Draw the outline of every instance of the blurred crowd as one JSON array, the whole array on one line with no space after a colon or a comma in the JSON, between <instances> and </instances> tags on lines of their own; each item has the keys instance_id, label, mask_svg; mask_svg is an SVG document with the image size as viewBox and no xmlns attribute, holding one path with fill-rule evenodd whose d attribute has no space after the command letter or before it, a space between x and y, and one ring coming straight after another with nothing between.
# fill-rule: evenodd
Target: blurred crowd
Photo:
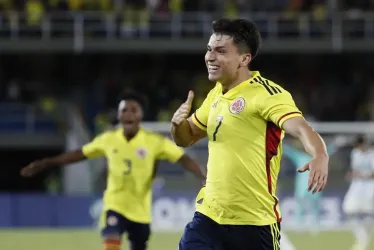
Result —
<instances>
[{"instance_id":1,"label":"blurred crowd","mask_svg":"<svg viewBox=\"0 0 374 250\"><path fill-rule=\"evenodd\" d=\"M225 16L237 16L243 13L253 11L276 11L291 15L306 11L311 11L316 18L323 18L336 11L342 10L356 12L363 11L374 10L374 0L0 0L0 13L4 14L16 11L25 13L28 19L29 24L37 24L45 13L64 11L101 11L109 13L116 13L121 14L130 21L136 19L140 22L146 22L150 20L152 14L161 16L170 13L176 13L192 11L205 11L210 13L214 12Z\"/></svg>"},{"instance_id":2,"label":"blurred crowd","mask_svg":"<svg viewBox=\"0 0 374 250\"><path fill-rule=\"evenodd\" d=\"M146 37L153 36L168 36L177 29L182 32L182 36L201 36L201 33L206 33L206 24L219 17L241 17L252 18L259 26L266 38L271 29L271 22L277 22L276 33L280 36L293 36L307 33L313 36L322 36L331 33L331 18L336 17L336 11L344 11L349 14L344 16L344 21L350 21L342 26L342 31L350 36L363 36L364 33L373 36L374 32L370 25L365 25L364 11L374 10L374 0L0 0L0 37L9 37L18 32L22 36L42 37L40 33L48 31L53 37L70 36L77 34L73 32L77 15L70 15L70 13L85 13L83 22L85 35L90 37L105 36L112 32L117 36L125 37L134 36ZM269 18L268 13L278 13L274 18ZM308 18L300 14L309 12ZM181 25L171 25L176 23L181 23ZM49 25L44 25L46 20ZM22 13L15 16L14 13ZM107 15L103 18L102 13ZM15 20L18 24L14 25Z\"/></svg>"},{"instance_id":3,"label":"blurred crowd","mask_svg":"<svg viewBox=\"0 0 374 250\"><path fill-rule=\"evenodd\" d=\"M109 124L115 122L119 93L126 88L138 90L146 96L149 102L145 120L152 121L170 121L172 114L185 99L189 89L194 89L195 95L194 109L199 106L213 85L208 81L202 54L195 54L119 55L61 55L27 56L3 55L0 64L0 96L2 102L26 102L37 103L51 111L55 105L53 100L67 100L76 104L80 107L88 123L94 132L99 132ZM371 54L343 55L330 54L298 55L282 55L263 54L256 58L251 67L255 70L260 70L263 75L284 87L292 93L297 104L308 118L321 121L361 121L374 120L374 64L370 63Z\"/></svg>"},{"instance_id":4,"label":"blurred crowd","mask_svg":"<svg viewBox=\"0 0 374 250\"><path fill-rule=\"evenodd\" d=\"M347 10L351 9L364 10L374 9L374 0L0 0L0 9L3 11L11 10L22 11L64 11L68 10L73 11L121 11L128 8L138 9L148 9L160 11L170 11L174 12L185 11L193 11L204 10L208 11L225 9L230 12L249 11L307 11L315 9L328 8L336 8L340 10Z\"/></svg>"}]
</instances>

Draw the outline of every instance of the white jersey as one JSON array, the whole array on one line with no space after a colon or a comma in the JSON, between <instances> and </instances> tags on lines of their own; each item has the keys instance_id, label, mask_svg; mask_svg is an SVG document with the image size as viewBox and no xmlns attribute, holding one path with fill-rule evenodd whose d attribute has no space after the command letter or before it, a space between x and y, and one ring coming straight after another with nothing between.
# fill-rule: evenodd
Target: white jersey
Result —
<instances>
[{"instance_id":1,"label":"white jersey","mask_svg":"<svg viewBox=\"0 0 374 250\"><path fill-rule=\"evenodd\" d=\"M359 213L374 212L374 179L364 179L358 178L352 180L344 201L343 205L343 209L348 213ZM374 151L362 151L358 149L353 149L351 153L351 169L359 174L368 176L374 173Z\"/></svg>"},{"instance_id":2,"label":"white jersey","mask_svg":"<svg viewBox=\"0 0 374 250\"><path fill-rule=\"evenodd\" d=\"M358 149L353 149L351 153L351 169L354 171L359 173L363 175L372 175L374 171L374 152L372 151L362 151ZM374 179L353 179L351 183L350 189L365 190L370 189L374 192Z\"/></svg>"}]
</instances>

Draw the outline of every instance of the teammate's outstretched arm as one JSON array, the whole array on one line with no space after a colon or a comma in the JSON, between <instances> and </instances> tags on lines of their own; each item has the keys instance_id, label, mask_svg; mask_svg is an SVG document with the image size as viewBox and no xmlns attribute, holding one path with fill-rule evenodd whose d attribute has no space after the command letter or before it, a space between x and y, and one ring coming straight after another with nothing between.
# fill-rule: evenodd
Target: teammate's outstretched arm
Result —
<instances>
[{"instance_id":1,"label":"teammate's outstretched arm","mask_svg":"<svg viewBox=\"0 0 374 250\"><path fill-rule=\"evenodd\" d=\"M193 91L189 91L188 98L180 107L175 113L172 120L171 132L173 139L178 146L183 147L187 147L193 144L206 136L206 132L198 127L192 122L191 117L189 119L188 117L190 113L194 96Z\"/></svg>"},{"instance_id":2,"label":"teammate's outstretched arm","mask_svg":"<svg viewBox=\"0 0 374 250\"><path fill-rule=\"evenodd\" d=\"M329 157L327 151L326 146L323 140L319 134L315 131L314 131L303 117L294 117L285 121L282 126L285 131L295 137L299 139L302 143L306 152L310 154L314 158L302 168L298 169L298 172L304 172L309 170L310 172L309 176L308 191L313 191L313 193L320 192L325 188L327 182L328 174L328 167Z\"/></svg>"},{"instance_id":3,"label":"teammate's outstretched arm","mask_svg":"<svg viewBox=\"0 0 374 250\"><path fill-rule=\"evenodd\" d=\"M57 156L34 161L29 164L21 170L21 175L25 177L31 177L40 172L49 168L51 168L57 166L65 165L76 162L81 161L86 159L86 157L83 153L81 149L80 149L78 150L77 150L61 154Z\"/></svg>"},{"instance_id":4,"label":"teammate's outstretched arm","mask_svg":"<svg viewBox=\"0 0 374 250\"><path fill-rule=\"evenodd\" d=\"M180 163L184 169L192 173L200 180L205 184L206 179L206 175L202 172L199 166L191 157L186 154L184 154L178 161L179 165Z\"/></svg>"},{"instance_id":5,"label":"teammate's outstretched arm","mask_svg":"<svg viewBox=\"0 0 374 250\"><path fill-rule=\"evenodd\" d=\"M105 141L105 135L99 135L90 142L85 145L80 149L79 149L61 154L54 157L46 158L32 162L21 170L21 175L25 177L31 177L40 172L46 169L51 168L57 166L61 166L66 165L84 160L88 158L96 158L104 155Z\"/></svg>"}]
</instances>

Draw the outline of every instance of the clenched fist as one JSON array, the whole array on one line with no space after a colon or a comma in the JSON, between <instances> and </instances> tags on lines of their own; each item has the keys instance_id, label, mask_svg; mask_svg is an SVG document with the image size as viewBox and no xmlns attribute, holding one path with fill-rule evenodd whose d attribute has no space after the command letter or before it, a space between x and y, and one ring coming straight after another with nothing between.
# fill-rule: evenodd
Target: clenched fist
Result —
<instances>
[{"instance_id":1,"label":"clenched fist","mask_svg":"<svg viewBox=\"0 0 374 250\"><path fill-rule=\"evenodd\" d=\"M187 119L191 110L193 100L194 96L194 92L193 91L189 91L189 93L187 99L179 108L174 114L172 120L172 124L176 126L180 125L183 121Z\"/></svg>"}]
</instances>

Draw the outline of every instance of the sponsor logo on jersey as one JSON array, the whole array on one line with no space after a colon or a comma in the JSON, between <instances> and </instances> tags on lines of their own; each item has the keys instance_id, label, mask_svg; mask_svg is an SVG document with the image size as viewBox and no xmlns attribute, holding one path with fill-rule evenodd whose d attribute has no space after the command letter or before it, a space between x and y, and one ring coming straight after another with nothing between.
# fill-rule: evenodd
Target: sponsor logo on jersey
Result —
<instances>
[{"instance_id":1,"label":"sponsor logo on jersey","mask_svg":"<svg viewBox=\"0 0 374 250\"><path fill-rule=\"evenodd\" d=\"M240 97L241 98L238 98L231 104L229 109L231 113L236 114L238 114L244 110L245 106L245 102L244 98Z\"/></svg>"},{"instance_id":2,"label":"sponsor logo on jersey","mask_svg":"<svg viewBox=\"0 0 374 250\"><path fill-rule=\"evenodd\" d=\"M216 108L218 103L218 100L216 101L212 104L212 108Z\"/></svg>"}]
</instances>

